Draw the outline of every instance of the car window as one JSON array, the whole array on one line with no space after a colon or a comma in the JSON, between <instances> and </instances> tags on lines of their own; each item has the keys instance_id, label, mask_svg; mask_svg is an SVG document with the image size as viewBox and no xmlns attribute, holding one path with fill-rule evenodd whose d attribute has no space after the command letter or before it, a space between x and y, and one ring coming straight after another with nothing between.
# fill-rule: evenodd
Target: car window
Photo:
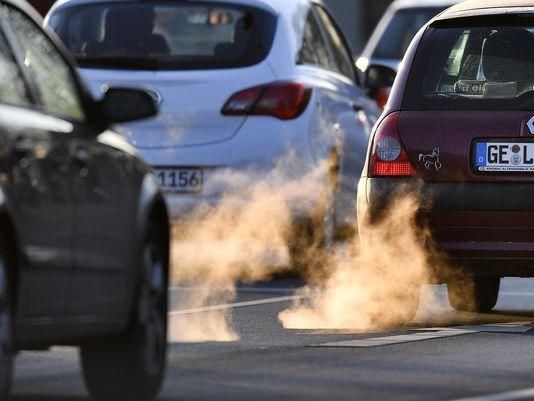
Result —
<instances>
[{"instance_id":1,"label":"car window","mask_svg":"<svg viewBox=\"0 0 534 401\"><path fill-rule=\"evenodd\" d=\"M266 58L271 49L277 24L277 17L264 10L249 6L226 3L153 1L147 2L131 1L85 3L58 10L50 18L50 26L61 38L81 66L91 68L101 68L155 70L186 70L235 68L256 65Z\"/></svg>"},{"instance_id":2,"label":"car window","mask_svg":"<svg viewBox=\"0 0 534 401\"><path fill-rule=\"evenodd\" d=\"M300 64L315 65L329 70L333 69L333 67L327 47L314 13L311 10L308 15L304 29L303 40L299 54L298 63Z\"/></svg>"},{"instance_id":3,"label":"car window","mask_svg":"<svg viewBox=\"0 0 534 401\"><path fill-rule=\"evenodd\" d=\"M21 72L7 43L3 35L0 35L0 102L18 106L29 106L31 103L27 86L22 76Z\"/></svg>"},{"instance_id":4,"label":"car window","mask_svg":"<svg viewBox=\"0 0 534 401\"><path fill-rule=\"evenodd\" d=\"M402 59L410 44L417 32L429 21L436 15L445 9L444 7L426 7L422 8L412 8L402 9L395 12L383 33L372 55L373 58L380 58L400 60Z\"/></svg>"},{"instance_id":5,"label":"car window","mask_svg":"<svg viewBox=\"0 0 534 401\"><path fill-rule=\"evenodd\" d=\"M7 20L17 40L24 57L24 63L37 88L41 105L46 112L60 115L70 119L81 121L85 119L84 113L74 77L69 66L52 43L41 30L42 29L21 12L11 7L4 7L8 15Z\"/></svg>"},{"instance_id":6,"label":"car window","mask_svg":"<svg viewBox=\"0 0 534 401\"><path fill-rule=\"evenodd\" d=\"M500 102L502 108L526 107L525 104L534 104L534 19L530 19L530 24L511 26L488 25L484 26L432 28L426 33L409 79L407 102L415 107L442 107L444 103L450 108L478 107L483 109L496 107L496 102Z\"/></svg>"},{"instance_id":7,"label":"car window","mask_svg":"<svg viewBox=\"0 0 534 401\"><path fill-rule=\"evenodd\" d=\"M322 6L314 5L325 32L326 38L331 49L337 71L343 75L354 81L354 75L353 58L351 52L348 51L344 41L335 23Z\"/></svg>"}]
</instances>

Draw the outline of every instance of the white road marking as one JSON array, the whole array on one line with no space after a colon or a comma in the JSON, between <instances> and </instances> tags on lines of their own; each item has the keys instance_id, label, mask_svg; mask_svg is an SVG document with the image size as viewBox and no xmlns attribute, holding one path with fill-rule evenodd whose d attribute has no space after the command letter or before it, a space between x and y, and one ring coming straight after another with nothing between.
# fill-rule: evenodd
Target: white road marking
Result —
<instances>
[{"instance_id":1,"label":"white road marking","mask_svg":"<svg viewBox=\"0 0 534 401\"><path fill-rule=\"evenodd\" d=\"M532 297L534 296L534 292L514 292L502 291L498 294L501 295L515 297Z\"/></svg>"},{"instance_id":2,"label":"white road marking","mask_svg":"<svg viewBox=\"0 0 534 401\"><path fill-rule=\"evenodd\" d=\"M274 293L272 294L281 293L293 293L301 288L280 288L258 287L237 287L236 290L239 293L261 293L259 294L268 293ZM193 291L200 290L204 287L180 286L174 286L170 287L170 291Z\"/></svg>"},{"instance_id":3,"label":"white road marking","mask_svg":"<svg viewBox=\"0 0 534 401\"><path fill-rule=\"evenodd\" d=\"M410 329L409 332L415 332L415 334L409 334L393 336L375 337L360 340L344 341L314 345L312 347L336 347L359 348L368 348L402 344L430 340L482 333L519 334L526 333L534 329L534 325L532 321L525 321L523 322L497 323L468 326L461 326L450 328L441 327L419 328Z\"/></svg>"},{"instance_id":4,"label":"white road marking","mask_svg":"<svg viewBox=\"0 0 534 401\"><path fill-rule=\"evenodd\" d=\"M526 333L534 329L534 322L530 321L525 321L521 322L517 322L503 323L495 323L476 325L458 326L452 329L469 330L474 331L478 333L499 333L522 334ZM433 328L422 328L412 329L409 331L423 332L427 332L447 330L447 328L439 327Z\"/></svg>"},{"instance_id":5,"label":"white road marking","mask_svg":"<svg viewBox=\"0 0 534 401\"><path fill-rule=\"evenodd\" d=\"M477 331L456 329L443 329L439 331L424 332L413 334L381 337L350 341L345 341L315 345L318 347L337 347L360 348L368 348L402 344L437 339L460 336L477 333Z\"/></svg>"},{"instance_id":6,"label":"white road marking","mask_svg":"<svg viewBox=\"0 0 534 401\"><path fill-rule=\"evenodd\" d=\"M498 394L489 395L485 396L479 396L475 397L452 400L453 401L511 401L530 400L534 399L534 388L529 389Z\"/></svg>"},{"instance_id":7,"label":"white road marking","mask_svg":"<svg viewBox=\"0 0 534 401\"><path fill-rule=\"evenodd\" d=\"M182 316L187 315L217 311L239 308L257 306L262 305L279 303L288 302L299 300L305 298L301 296L286 296L284 297L280 297L264 299L252 301L243 302L228 304L222 304L196 308L173 311L169 313L170 317Z\"/></svg>"}]
</instances>

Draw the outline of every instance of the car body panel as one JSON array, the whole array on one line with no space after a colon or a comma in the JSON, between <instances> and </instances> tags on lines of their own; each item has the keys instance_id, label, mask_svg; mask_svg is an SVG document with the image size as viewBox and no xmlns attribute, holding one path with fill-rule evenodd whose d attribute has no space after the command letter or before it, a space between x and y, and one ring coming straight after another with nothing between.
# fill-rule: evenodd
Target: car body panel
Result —
<instances>
[{"instance_id":1,"label":"car body panel","mask_svg":"<svg viewBox=\"0 0 534 401\"><path fill-rule=\"evenodd\" d=\"M470 111L454 112L454 119L450 118L451 112L430 112L402 111L399 120L399 133L413 165L424 180L436 182L457 181L469 182L524 181L533 181L532 175L505 174L491 174L476 172L474 168L474 156L473 151L476 140L486 140L493 141L499 139L512 141L531 140L532 135L522 136L524 121L529 119L533 116L532 112L524 111ZM422 162L420 155L424 156L432 153L437 148L440 152L440 159L442 167L439 171L434 168L427 169ZM447 121L446 126L442 121Z\"/></svg>"},{"instance_id":2,"label":"car body panel","mask_svg":"<svg viewBox=\"0 0 534 401\"><path fill-rule=\"evenodd\" d=\"M94 97L102 96L101 88L105 86L137 88L147 90L155 95L161 106L159 116L147 120L121 126L121 131L133 145L140 149L156 149L199 146L223 142L232 138L238 132L246 118L242 116L229 117L221 115L221 109L228 99L235 93L237 88L243 89L258 85L258 76L262 76L266 83L273 81L275 77L266 62L258 65L250 68L205 71L201 76L198 72L182 71L184 72L165 71L154 72L142 71L82 69L80 71L90 86Z\"/></svg>"},{"instance_id":3,"label":"car body panel","mask_svg":"<svg viewBox=\"0 0 534 401\"><path fill-rule=\"evenodd\" d=\"M29 316L38 315L45 311L49 314L60 315L64 313L72 262L73 204L70 195L68 169L69 159L68 136L72 135L73 125L56 118L43 116L38 113L7 106L0 106L0 123L2 127L4 155L12 152L14 166L6 166L6 178L12 181L5 191L8 199L17 199L10 207L11 218L18 223L16 227L22 241L20 249L32 268L25 271L20 277L20 281L25 291L20 296L19 304L22 314ZM43 231L50 230L48 235L43 235ZM59 292L57 286L62 284L62 288Z\"/></svg>"}]
</instances>

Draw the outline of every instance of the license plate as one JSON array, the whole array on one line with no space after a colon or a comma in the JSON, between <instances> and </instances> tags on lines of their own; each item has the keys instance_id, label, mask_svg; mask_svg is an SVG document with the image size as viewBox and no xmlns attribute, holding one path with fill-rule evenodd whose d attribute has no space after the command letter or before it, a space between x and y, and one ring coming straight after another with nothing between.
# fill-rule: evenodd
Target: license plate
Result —
<instances>
[{"instance_id":1,"label":"license plate","mask_svg":"<svg viewBox=\"0 0 534 401\"><path fill-rule=\"evenodd\" d=\"M187 168L155 168L155 173L162 188L168 191L184 193L197 193L202 192L203 187L204 173L203 169Z\"/></svg>"},{"instance_id":2,"label":"license plate","mask_svg":"<svg viewBox=\"0 0 534 401\"><path fill-rule=\"evenodd\" d=\"M483 172L534 172L534 143L508 142L480 142L476 144L475 166L478 171Z\"/></svg>"}]
</instances>

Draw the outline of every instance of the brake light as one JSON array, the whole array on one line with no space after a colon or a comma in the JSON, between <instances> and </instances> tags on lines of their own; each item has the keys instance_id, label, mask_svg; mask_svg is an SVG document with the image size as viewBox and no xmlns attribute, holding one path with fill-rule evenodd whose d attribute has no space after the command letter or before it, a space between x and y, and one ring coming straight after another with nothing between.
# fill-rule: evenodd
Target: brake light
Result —
<instances>
[{"instance_id":1,"label":"brake light","mask_svg":"<svg viewBox=\"0 0 534 401\"><path fill-rule=\"evenodd\" d=\"M253 115L271 116L284 120L294 119L300 116L305 110L310 101L312 90L309 86L296 82L276 82L270 84L247 89L239 92L235 94L227 101L222 110L222 114L231 116L240 115L244 115L248 116Z\"/></svg>"},{"instance_id":2,"label":"brake light","mask_svg":"<svg viewBox=\"0 0 534 401\"><path fill-rule=\"evenodd\" d=\"M402 143L398 130L398 123L399 113L393 113L386 117L381 123L377 129L374 138L370 164L370 173L371 177L412 177L417 174L410 161Z\"/></svg>"}]
</instances>

